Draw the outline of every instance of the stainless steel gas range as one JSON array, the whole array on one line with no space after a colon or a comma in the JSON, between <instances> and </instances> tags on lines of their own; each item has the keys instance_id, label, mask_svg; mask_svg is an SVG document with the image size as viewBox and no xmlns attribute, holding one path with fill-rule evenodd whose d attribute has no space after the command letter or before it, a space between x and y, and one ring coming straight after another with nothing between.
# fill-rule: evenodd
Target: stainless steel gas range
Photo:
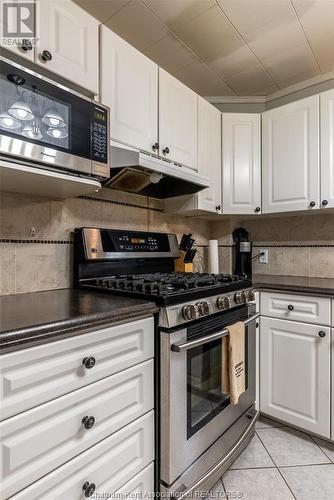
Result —
<instances>
[{"instance_id":1,"label":"stainless steel gas range","mask_svg":"<svg viewBox=\"0 0 334 500\"><path fill-rule=\"evenodd\" d=\"M157 325L156 348L156 376L158 383L156 407L157 413L157 489L164 493L182 497L199 491L204 492L209 490L253 437L257 415L254 405L255 399L256 334L257 318L251 281L241 277L221 274L217 275L198 273L174 273L174 260L179 254L176 236L172 234L106 229L83 228L75 230L75 273L77 286L94 291L130 296L155 301L160 307ZM246 390L239 399L238 404L232 405L228 394L222 393L222 362L221 339L228 334L226 326L242 320L245 325L245 346Z\"/></svg>"}]
</instances>

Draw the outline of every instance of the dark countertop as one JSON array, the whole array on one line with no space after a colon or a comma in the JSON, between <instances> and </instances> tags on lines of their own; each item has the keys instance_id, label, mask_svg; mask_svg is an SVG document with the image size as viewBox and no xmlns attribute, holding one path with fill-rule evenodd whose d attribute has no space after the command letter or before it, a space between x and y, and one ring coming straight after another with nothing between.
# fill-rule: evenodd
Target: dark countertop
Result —
<instances>
[{"instance_id":1,"label":"dark countertop","mask_svg":"<svg viewBox=\"0 0 334 500\"><path fill-rule=\"evenodd\" d=\"M293 276L269 275L252 275L253 288L261 290L273 290L290 292L301 293L306 293L316 295L324 295L334 297L334 279L313 277L313 278Z\"/></svg>"},{"instance_id":2,"label":"dark countertop","mask_svg":"<svg viewBox=\"0 0 334 500\"><path fill-rule=\"evenodd\" d=\"M2 353L79 334L85 329L97 327L117 322L124 322L151 315L159 311L157 307L153 302L118 296L72 289L61 289L51 291L37 292L14 295L0 296L0 349Z\"/></svg>"}]
</instances>

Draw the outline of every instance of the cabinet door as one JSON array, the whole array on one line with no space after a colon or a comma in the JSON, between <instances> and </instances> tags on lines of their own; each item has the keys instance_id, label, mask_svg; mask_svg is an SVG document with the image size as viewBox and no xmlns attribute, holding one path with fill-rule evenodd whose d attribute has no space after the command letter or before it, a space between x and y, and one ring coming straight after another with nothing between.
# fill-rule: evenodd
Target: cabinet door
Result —
<instances>
[{"instance_id":1,"label":"cabinet door","mask_svg":"<svg viewBox=\"0 0 334 500\"><path fill-rule=\"evenodd\" d=\"M260 114L250 114L224 113L222 116L222 138L223 160L223 212L229 214L248 214L261 213L261 137L260 133L261 119Z\"/></svg>"},{"instance_id":2,"label":"cabinet door","mask_svg":"<svg viewBox=\"0 0 334 500\"><path fill-rule=\"evenodd\" d=\"M12 500L82 500L87 497L104 498L114 498L113 494L154 460L154 415L152 411L146 414L77 456L11 497ZM95 485L96 491L89 495L83 487L86 483Z\"/></svg>"},{"instance_id":3,"label":"cabinet door","mask_svg":"<svg viewBox=\"0 0 334 500\"><path fill-rule=\"evenodd\" d=\"M321 208L334 207L334 90L331 90L320 95L321 111Z\"/></svg>"},{"instance_id":4,"label":"cabinet door","mask_svg":"<svg viewBox=\"0 0 334 500\"><path fill-rule=\"evenodd\" d=\"M198 195L198 209L216 213L221 213L221 197L221 112L208 103L205 99L199 98L198 101L198 171L201 176L209 178L210 182L210 187L199 192Z\"/></svg>"},{"instance_id":5,"label":"cabinet door","mask_svg":"<svg viewBox=\"0 0 334 500\"><path fill-rule=\"evenodd\" d=\"M111 138L124 144L146 151L152 152L152 146L158 141L158 66L107 28L102 27L101 52L101 101L111 107Z\"/></svg>"},{"instance_id":6,"label":"cabinet door","mask_svg":"<svg viewBox=\"0 0 334 500\"><path fill-rule=\"evenodd\" d=\"M328 438L330 437L330 329L326 327L262 317L261 321L260 344L260 409L263 413L304 429Z\"/></svg>"},{"instance_id":7,"label":"cabinet door","mask_svg":"<svg viewBox=\"0 0 334 500\"><path fill-rule=\"evenodd\" d=\"M90 91L94 94L98 94L98 21L91 16L70 0L37 0L37 22L36 26L39 45L36 51L36 63L66 79ZM50 51L52 58L49 62L42 59L44 50Z\"/></svg>"},{"instance_id":8,"label":"cabinet door","mask_svg":"<svg viewBox=\"0 0 334 500\"><path fill-rule=\"evenodd\" d=\"M34 42L33 38L35 37L35 13L33 0L25 5L22 1L16 0L12 0L9 2L0 2L2 10L4 9L6 4L10 4L3 14L6 15L6 22L9 28L16 32L18 28L21 30L20 43L4 43L5 39L2 43L0 49L4 48L15 54L32 62L34 61ZM8 42L16 42L17 39L9 38ZM26 38L24 37L24 33L26 34Z\"/></svg>"},{"instance_id":9,"label":"cabinet door","mask_svg":"<svg viewBox=\"0 0 334 500\"><path fill-rule=\"evenodd\" d=\"M159 130L160 154L166 158L191 168L197 171L197 136L198 96L175 78L165 71L159 68Z\"/></svg>"},{"instance_id":10,"label":"cabinet door","mask_svg":"<svg viewBox=\"0 0 334 500\"><path fill-rule=\"evenodd\" d=\"M333 367L334 353L334 346L333 342L334 338L334 330L332 327L331 331L332 347L332 354L331 352L332 358L332 377L331 402L332 408L331 407L332 414L331 412L332 417L331 426L331 440L334 441L334 371Z\"/></svg>"},{"instance_id":11,"label":"cabinet door","mask_svg":"<svg viewBox=\"0 0 334 500\"><path fill-rule=\"evenodd\" d=\"M314 208L319 207L319 96L313 96L308 98L265 112L262 119L263 133L263 209L263 213L294 211L312 209L311 202L315 203Z\"/></svg>"}]
</instances>

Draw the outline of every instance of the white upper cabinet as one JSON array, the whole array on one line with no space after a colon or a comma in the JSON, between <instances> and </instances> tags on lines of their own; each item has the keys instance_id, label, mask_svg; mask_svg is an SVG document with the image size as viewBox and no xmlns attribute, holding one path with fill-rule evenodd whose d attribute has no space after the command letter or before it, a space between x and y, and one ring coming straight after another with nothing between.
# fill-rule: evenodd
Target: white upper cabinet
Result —
<instances>
[{"instance_id":1,"label":"white upper cabinet","mask_svg":"<svg viewBox=\"0 0 334 500\"><path fill-rule=\"evenodd\" d=\"M195 93L164 70L159 67L159 133L160 155L175 162L186 166L197 171L197 132L198 104L198 97Z\"/></svg>"},{"instance_id":2,"label":"white upper cabinet","mask_svg":"<svg viewBox=\"0 0 334 500\"><path fill-rule=\"evenodd\" d=\"M223 183L223 214L248 214L261 213L261 115L257 114L235 113L223 113L222 119Z\"/></svg>"},{"instance_id":3,"label":"white upper cabinet","mask_svg":"<svg viewBox=\"0 0 334 500\"><path fill-rule=\"evenodd\" d=\"M30 38L35 37L34 24L34 11L33 7L34 3L33 0L26 5L18 0L11 0L10 6L7 11L8 26L15 30L19 22L18 12L15 5L16 3L19 9L26 9L23 13L25 20L21 21L20 26L22 31L26 32L27 38L22 38L22 42L19 44L13 44L11 45L7 44L1 46L17 55L26 59L32 62L34 61L34 45L32 39ZM2 2L1 8L3 8L4 2Z\"/></svg>"},{"instance_id":4,"label":"white upper cabinet","mask_svg":"<svg viewBox=\"0 0 334 500\"><path fill-rule=\"evenodd\" d=\"M319 207L319 96L316 95L263 113L262 127L263 131L263 169L262 173L263 181L263 213L305 210Z\"/></svg>"},{"instance_id":5,"label":"white upper cabinet","mask_svg":"<svg viewBox=\"0 0 334 500\"><path fill-rule=\"evenodd\" d=\"M144 151L159 153L155 146L158 141L158 66L110 30L102 26L101 49L101 101L111 107L111 138L117 141Z\"/></svg>"},{"instance_id":6,"label":"white upper cabinet","mask_svg":"<svg viewBox=\"0 0 334 500\"><path fill-rule=\"evenodd\" d=\"M210 212L221 213L221 120L221 115L220 111L207 102L204 98L198 97L198 171L201 176L209 179L210 187L201 191L197 194L198 200L198 209Z\"/></svg>"},{"instance_id":7,"label":"white upper cabinet","mask_svg":"<svg viewBox=\"0 0 334 500\"><path fill-rule=\"evenodd\" d=\"M36 35L39 40L36 49L35 62L40 65L66 79L90 91L94 94L98 94L98 21L91 16L70 0L36 0Z\"/></svg>"},{"instance_id":8,"label":"white upper cabinet","mask_svg":"<svg viewBox=\"0 0 334 500\"><path fill-rule=\"evenodd\" d=\"M334 90L331 90L320 95L321 117L321 201L320 199L321 208L330 207L334 207Z\"/></svg>"}]
</instances>

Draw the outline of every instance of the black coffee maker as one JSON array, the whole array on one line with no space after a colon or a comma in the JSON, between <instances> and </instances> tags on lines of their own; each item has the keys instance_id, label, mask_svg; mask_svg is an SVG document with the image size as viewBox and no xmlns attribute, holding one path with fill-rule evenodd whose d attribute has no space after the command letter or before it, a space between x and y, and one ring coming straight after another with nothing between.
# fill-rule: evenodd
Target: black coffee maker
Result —
<instances>
[{"instance_id":1,"label":"black coffee maker","mask_svg":"<svg viewBox=\"0 0 334 500\"><path fill-rule=\"evenodd\" d=\"M240 227L233 231L234 250L233 265L233 273L237 275L242 275L248 277L252 277L252 242L249 241L249 234L244 228Z\"/></svg>"}]
</instances>

